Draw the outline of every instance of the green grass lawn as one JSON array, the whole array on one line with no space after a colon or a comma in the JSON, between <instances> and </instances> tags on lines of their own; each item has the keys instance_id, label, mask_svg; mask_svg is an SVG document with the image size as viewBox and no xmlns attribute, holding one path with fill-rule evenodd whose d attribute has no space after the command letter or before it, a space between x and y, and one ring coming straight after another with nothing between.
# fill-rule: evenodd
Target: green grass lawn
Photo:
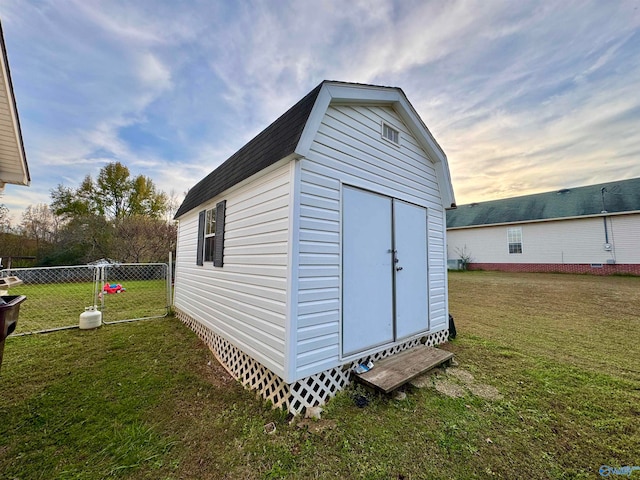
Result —
<instances>
[{"instance_id":1,"label":"green grass lawn","mask_svg":"<svg viewBox=\"0 0 640 480\"><path fill-rule=\"evenodd\" d=\"M94 300L94 284L90 282L67 282L69 283L25 284L12 288L9 293L13 295L24 295L28 298L21 304L19 320L16 333L29 332L68 326L78 325L80 315L86 307L91 306ZM165 280L130 280L122 283L127 290L123 293L104 295L103 304L98 300L98 305L102 307L104 321L114 321L155 316L166 314L167 296Z\"/></svg>"},{"instance_id":2,"label":"green grass lawn","mask_svg":"<svg viewBox=\"0 0 640 480\"><path fill-rule=\"evenodd\" d=\"M453 478L597 478L600 466L640 465L640 278L470 272L450 275L450 307L460 334L456 340L442 347L455 352L460 369L480 384L495 388L502 396L490 400L465 388L462 396L453 398L431 388L407 388L407 398L400 400L357 389L371 400L367 407L358 409L353 400L354 389L342 392L326 406L321 420L292 422L231 379L195 335L173 318L107 326L94 331L68 331L7 339L0 379L0 479L46 479L147 478L151 479L286 478L360 478L385 479ZM431 378L460 382L451 372ZM266 434L263 427L274 421L276 433ZM630 478L640 478L638 470Z\"/></svg>"}]
</instances>

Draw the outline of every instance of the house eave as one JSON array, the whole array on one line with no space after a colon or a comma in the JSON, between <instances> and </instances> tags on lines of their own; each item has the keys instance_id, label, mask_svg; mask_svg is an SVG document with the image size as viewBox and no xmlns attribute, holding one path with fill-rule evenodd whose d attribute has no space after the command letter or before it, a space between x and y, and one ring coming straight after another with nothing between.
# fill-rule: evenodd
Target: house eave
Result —
<instances>
[{"instance_id":1,"label":"house eave","mask_svg":"<svg viewBox=\"0 0 640 480\"><path fill-rule=\"evenodd\" d=\"M3 156L0 160L0 190L4 188L4 184L12 184L24 186L30 186L30 176L24 146L14 91L11 76L4 37L1 22L0 24L0 73L5 95L7 100L2 108L4 109L3 114L10 119L10 128L9 135L5 138L10 140L10 145L3 146Z\"/></svg>"}]
</instances>

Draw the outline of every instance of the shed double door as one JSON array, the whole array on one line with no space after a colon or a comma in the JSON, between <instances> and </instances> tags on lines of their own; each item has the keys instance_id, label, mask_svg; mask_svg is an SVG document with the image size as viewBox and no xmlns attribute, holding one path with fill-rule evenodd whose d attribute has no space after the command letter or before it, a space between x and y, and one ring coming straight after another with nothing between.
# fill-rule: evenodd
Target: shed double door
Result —
<instances>
[{"instance_id":1,"label":"shed double door","mask_svg":"<svg viewBox=\"0 0 640 480\"><path fill-rule=\"evenodd\" d=\"M342 335L343 355L348 355L393 342L428 330L427 213L426 208L364 190L344 186L343 191L343 223L342 240L343 250Z\"/></svg>"}]
</instances>

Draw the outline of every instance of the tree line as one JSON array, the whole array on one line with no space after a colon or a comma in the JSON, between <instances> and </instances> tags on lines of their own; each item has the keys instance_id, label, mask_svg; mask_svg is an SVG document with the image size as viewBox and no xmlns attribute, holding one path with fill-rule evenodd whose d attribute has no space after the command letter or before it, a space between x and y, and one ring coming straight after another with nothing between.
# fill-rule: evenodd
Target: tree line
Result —
<instances>
[{"instance_id":1,"label":"tree line","mask_svg":"<svg viewBox=\"0 0 640 480\"><path fill-rule=\"evenodd\" d=\"M177 225L170 219L178 205L174 194L168 195L157 188L151 179L143 175L133 177L127 167L119 162L113 162L103 167L95 180L88 174L77 188L59 185L51 191L51 204L30 205L26 208L18 225L12 225L6 205L0 204L0 257L36 257L29 265L46 266L82 264L104 258L126 263L166 262L169 252L175 252ZM27 265L13 262L13 267Z\"/></svg>"}]
</instances>

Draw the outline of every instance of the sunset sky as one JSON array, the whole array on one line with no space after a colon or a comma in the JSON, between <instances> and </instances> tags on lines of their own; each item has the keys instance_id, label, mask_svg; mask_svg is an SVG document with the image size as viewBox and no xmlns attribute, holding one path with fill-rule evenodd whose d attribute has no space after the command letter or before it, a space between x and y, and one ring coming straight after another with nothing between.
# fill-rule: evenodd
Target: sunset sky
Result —
<instances>
[{"instance_id":1,"label":"sunset sky","mask_svg":"<svg viewBox=\"0 0 640 480\"><path fill-rule=\"evenodd\" d=\"M401 87L448 157L457 204L488 200L640 176L640 3L636 1L323 1L182 1L2 0L0 11L32 183L30 187L8 185L1 199L17 222L25 206L50 202L50 190L60 183L75 188L87 173L95 177L103 165L118 160L129 167L133 175L146 174L163 190L180 196L324 79Z\"/></svg>"}]
</instances>

